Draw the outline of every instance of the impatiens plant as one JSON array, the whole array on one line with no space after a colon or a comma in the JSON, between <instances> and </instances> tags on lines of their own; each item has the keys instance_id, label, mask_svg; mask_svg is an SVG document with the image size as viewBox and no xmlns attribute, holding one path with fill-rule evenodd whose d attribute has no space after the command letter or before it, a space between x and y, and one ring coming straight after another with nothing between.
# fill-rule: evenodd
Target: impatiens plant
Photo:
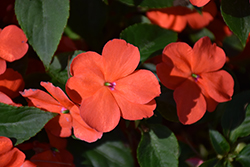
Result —
<instances>
[{"instance_id":1,"label":"impatiens plant","mask_svg":"<svg viewBox=\"0 0 250 167\"><path fill-rule=\"evenodd\" d=\"M250 30L250 2L245 0L104 0L10 0L0 2L0 167L198 167L250 167L250 52L249 38Z\"/></svg>"}]
</instances>

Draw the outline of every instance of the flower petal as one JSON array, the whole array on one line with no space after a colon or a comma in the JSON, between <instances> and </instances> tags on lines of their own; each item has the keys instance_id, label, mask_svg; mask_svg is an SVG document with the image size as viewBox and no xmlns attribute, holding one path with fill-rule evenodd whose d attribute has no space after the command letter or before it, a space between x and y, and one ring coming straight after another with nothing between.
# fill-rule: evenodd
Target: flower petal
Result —
<instances>
[{"instance_id":1,"label":"flower petal","mask_svg":"<svg viewBox=\"0 0 250 167\"><path fill-rule=\"evenodd\" d=\"M102 52L102 56L104 57L105 61L105 81L108 82L112 82L120 78L122 78L132 73L137 67L139 63L140 59L140 53L138 49L138 48L133 45L128 43L124 40L120 39L114 39L109 41L108 41L105 45Z\"/></svg>"},{"instance_id":2,"label":"flower petal","mask_svg":"<svg viewBox=\"0 0 250 167\"><path fill-rule=\"evenodd\" d=\"M100 88L104 86L104 80L98 77L96 77L90 74L86 74L84 77L80 76L74 76L68 79L67 83L66 84L66 91L71 100L75 102L76 103L81 103L81 101L95 94Z\"/></svg>"},{"instance_id":3,"label":"flower petal","mask_svg":"<svg viewBox=\"0 0 250 167\"><path fill-rule=\"evenodd\" d=\"M16 71L10 68L7 68L4 74L0 75L0 91L4 93L10 97L10 98L14 98L20 95L19 92L20 91L24 89L24 81L22 75Z\"/></svg>"},{"instance_id":4,"label":"flower petal","mask_svg":"<svg viewBox=\"0 0 250 167\"><path fill-rule=\"evenodd\" d=\"M49 131L52 134L56 136L63 137L69 137L71 135L72 125L72 119L70 115L71 114L60 114L50 120L45 126L45 129Z\"/></svg>"},{"instance_id":5,"label":"flower petal","mask_svg":"<svg viewBox=\"0 0 250 167\"><path fill-rule=\"evenodd\" d=\"M6 61L4 59L0 58L0 75L4 73L6 70L7 66L6 65Z\"/></svg>"},{"instance_id":6,"label":"flower petal","mask_svg":"<svg viewBox=\"0 0 250 167\"><path fill-rule=\"evenodd\" d=\"M72 76L81 76L85 77L85 75L89 76L92 75L95 77L104 78L103 69L104 58L96 52L88 51L89 52L82 53L76 56L73 60L71 64L70 71Z\"/></svg>"},{"instance_id":7,"label":"flower petal","mask_svg":"<svg viewBox=\"0 0 250 167\"><path fill-rule=\"evenodd\" d=\"M43 91L36 89L27 89L29 90L25 90L22 92L19 93L24 97L28 98L32 103L35 107L45 110L50 112L61 113L62 109L63 106L57 101L47 93Z\"/></svg>"},{"instance_id":8,"label":"flower petal","mask_svg":"<svg viewBox=\"0 0 250 167\"><path fill-rule=\"evenodd\" d=\"M73 128L75 137L76 137L84 141L89 142L89 143L94 142L102 137L102 132L99 132L94 129L93 129L86 124L83 120L80 115L80 111L77 106L74 106L70 111L72 118L73 124Z\"/></svg>"},{"instance_id":9,"label":"flower petal","mask_svg":"<svg viewBox=\"0 0 250 167\"><path fill-rule=\"evenodd\" d=\"M28 49L27 39L24 33L21 29L14 25L8 25L10 26L6 26L0 33L0 57L5 60L9 62L12 62L21 58L25 55Z\"/></svg>"},{"instance_id":10,"label":"flower petal","mask_svg":"<svg viewBox=\"0 0 250 167\"><path fill-rule=\"evenodd\" d=\"M120 118L120 110L112 94L109 89L110 88L104 87L97 92L92 96L82 101L80 108L80 114L83 120L92 128L100 132L108 132L112 130L118 125Z\"/></svg>"},{"instance_id":11,"label":"flower petal","mask_svg":"<svg viewBox=\"0 0 250 167\"><path fill-rule=\"evenodd\" d=\"M5 153L11 150L13 146L12 142L9 138L4 136L0 136L0 155Z\"/></svg>"},{"instance_id":12,"label":"flower petal","mask_svg":"<svg viewBox=\"0 0 250 167\"><path fill-rule=\"evenodd\" d=\"M0 102L5 104L12 105L18 107L23 106L21 104L17 104L12 101L12 99L5 94L1 92L0 93Z\"/></svg>"},{"instance_id":13,"label":"flower petal","mask_svg":"<svg viewBox=\"0 0 250 167\"><path fill-rule=\"evenodd\" d=\"M61 105L67 109L69 109L75 105L72 103L61 89L62 88L56 87L51 83L47 82L41 82L40 84L58 101Z\"/></svg>"},{"instance_id":14,"label":"flower petal","mask_svg":"<svg viewBox=\"0 0 250 167\"><path fill-rule=\"evenodd\" d=\"M6 167L18 167L22 165L25 159L25 154L18 149L17 148L13 148L12 150L4 154L1 154L0 157L0 162L1 166Z\"/></svg>"},{"instance_id":15,"label":"flower petal","mask_svg":"<svg viewBox=\"0 0 250 167\"><path fill-rule=\"evenodd\" d=\"M234 81L231 75L227 72L223 70L218 71L209 73L203 73L198 81L199 85L202 90L202 92L206 93L213 99L218 102L225 102L231 100L234 90Z\"/></svg>"},{"instance_id":16,"label":"flower petal","mask_svg":"<svg viewBox=\"0 0 250 167\"><path fill-rule=\"evenodd\" d=\"M115 90L113 91L114 95L115 93L119 93L119 95L131 102L136 103L144 104L147 103L157 96L159 96L161 92L160 91L160 87L159 83L157 79L153 73L147 70L139 70L124 78L117 80L116 83Z\"/></svg>"},{"instance_id":17,"label":"flower petal","mask_svg":"<svg viewBox=\"0 0 250 167\"><path fill-rule=\"evenodd\" d=\"M121 111L121 115L124 119L131 120L139 120L144 118L148 118L152 116L155 113L153 112L156 107L156 105L155 100L152 100L146 104L144 104L134 103L129 101L118 94L115 93L113 94L119 106Z\"/></svg>"},{"instance_id":18,"label":"flower petal","mask_svg":"<svg viewBox=\"0 0 250 167\"><path fill-rule=\"evenodd\" d=\"M203 37L196 42L193 48L194 54L194 56L192 60L192 71L197 74L200 74L204 72L210 72L218 70L222 68L226 61L226 56L223 50L215 44L212 45L210 40L209 37Z\"/></svg>"},{"instance_id":19,"label":"flower petal","mask_svg":"<svg viewBox=\"0 0 250 167\"><path fill-rule=\"evenodd\" d=\"M29 160L25 160L25 161L22 165L21 167L37 167L37 165L36 165L30 161Z\"/></svg>"},{"instance_id":20,"label":"flower petal","mask_svg":"<svg viewBox=\"0 0 250 167\"><path fill-rule=\"evenodd\" d=\"M189 59L193 56L193 52L191 47L185 43L181 42L175 42L177 43L172 43L166 46L163 51L162 60L163 62L159 64L156 66L157 74L159 78L163 85L170 89L175 89L181 84L188 78L191 76L191 64Z\"/></svg>"},{"instance_id":21,"label":"flower petal","mask_svg":"<svg viewBox=\"0 0 250 167\"><path fill-rule=\"evenodd\" d=\"M210 0L191 0L189 1L193 4L192 5L199 7L201 7L207 4Z\"/></svg>"},{"instance_id":22,"label":"flower petal","mask_svg":"<svg viewBox=\"0 0 250 167\"><path fill-rule=\"evenodd\" d=\"M194 9L192 12L187 15L186 16L187 21L189 25L192 29L200 29L206 27L214 18L217 13L217 10L216 5L212 0L210 3L205 6L202 10L202 14L201 14Z\"/></svg>"},{"instance_id":23,"label":"flower petal","mask_svg":"<svg viewBox=\"0 0 250 167\"><path fill-rule=\"evenodd\" d=\"M187 22L185 15L185 14L189 13L189 11L186 7L180 6L174 6L176 7L164 8L164 9L148 11L146 14L147 16L150 20L153 23L160 26L160 27L173 30L177 32L181 32L186 26Z\"/></svg>"},{"instance_id":24,"label":"flower petal","mask_svg":"<svg viewBox=\"0 0 250 167\"><path fill-rule=\"evenodd\" d=\"M202 94L200 89L197 84L192 81L188 80L186 80L183 84L176 88L173 95L174 95L174 99L176 102L177 108L177 112L179 119L181 123L186 125L188 124L192 124L196 122L202 118L206 111L206 103L205 99Z\"/></svg>"}]
</instances>

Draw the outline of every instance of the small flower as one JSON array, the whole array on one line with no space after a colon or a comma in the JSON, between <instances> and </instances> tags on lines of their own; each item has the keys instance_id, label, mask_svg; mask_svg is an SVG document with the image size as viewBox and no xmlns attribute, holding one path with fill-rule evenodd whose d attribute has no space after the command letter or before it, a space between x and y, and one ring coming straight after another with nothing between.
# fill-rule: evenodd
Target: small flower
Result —
<instances>
[{"instance_id":1,"label":"small flower","mask_svg":"<svg viewBox=\"0 0 250 167\"><path fill-rule=\"evenodd\" d=\"M24 33L21 29L14 25L10 25L1 30L0 28L0 74L2 74L5 72L6 68L6 61L11 62L12 62L21 58L25 55L28 49L27 39Z\"/></svg>"},{"instance_id":2,"label":"small flower","mask_svg":"<svg viewBox=\"0 0 250 167\"><path fill-rule=\"evenodd\" d=\"M187 25L187 24L193 29L199 29L203 28L209 24L214 18L217 12L216 6L214 2L211 1L210 3L205 6L202 10L202 14L201 14L194 9L192 11L190 8L183 6L175 6L167 8L159 9L155 10L151 10L146 13L147 16L152 23L158 25L163 28L168 29L170 29L174 31L179 32L183 31Z\"/></svg>"},{"instance_id":3,"label":"small flower","mask_svg":"<svg viewBox=\"0 0 250 167\"><path fill-rule=\"evenodd\" d=\"M18 167L22 165L25 160L25 154L18 149L14 147L13 146L12 141L8 138L4 136L0 136L0 163L1 167Z\"/></svg>"},{"instance_id":4,"label":"small flower","mask_svg":"<svg viewBox=\"0 0 250 167\"><path fill-rule=\"evenodd\" d=\"M58 113L58 115L50 120L46 125L45 128L47 130L52 134L56 136L65 137L69 137L71 134L71 130L73 126L74 134L79 139L89 142L93 142L102 137L102 133L95 130L90 127L84 122L80 116L80 112L77 105L70 101L63 91L59 87L55 87L52 83L41 82L41 84L51 95L51 96L47 93L43 91L34 89L25 90L24 92L21 92L22 96L27 98L31 101L32 105L36 106L38 108L54 113Z\"/></svg>"},{"instance_id":5,"label":"small flower","mask_svg":"<svg viewBox=\"0 0 250 167\"><path fill-rule=\"evenodd\" d=\"M128 120L136 120L151 117L156 106L154 98L160 94L160 86L158 81L154 74L147 70L140 70L134 71L138 65L140 60L140 54L138 48L120 39L114 39L108 42L107 42L102 51L102 56L96 53L91 51L79 54L72 62L70 70L72 77L66 82L66 92L73 101L80 104L80 115L89 126L101 132L107 132L113 130L117 125L121 117Z\"/></svg>"},{"instance_id":6,"label":"small flower","mask_svg":"<svg viewBox=\"0 0 250 167\"><path fill-rule=\"evenodd\" d=\"M231 96L233 95L234 81L230 74L223 70L219 70L226 62L225 52L214 44L212 45L210 40L208 37L204 37L195 43L193 49L185 43L179 42L172 43L166 46L163 51L162 60L163 62L157 65L157 74L163 85L170 89L174 90L174 99L176 102L177 108L177 112L180 122L184 124L191 124L196 122L202 118L206 111L214 111L218 103L231 100Z\"/></svg>"}]
</instances>

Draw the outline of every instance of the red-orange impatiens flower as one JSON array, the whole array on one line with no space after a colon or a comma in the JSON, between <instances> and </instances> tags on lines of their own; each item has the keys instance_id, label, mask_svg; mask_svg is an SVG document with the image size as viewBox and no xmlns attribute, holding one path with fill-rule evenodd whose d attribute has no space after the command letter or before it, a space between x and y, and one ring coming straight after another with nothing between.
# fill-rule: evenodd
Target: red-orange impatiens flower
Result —
<instances>
[{"instance_id":1,"label":"red-orange impatiens flower","mask_svg":"<svg viewBox=\"0 0 250 167\"><path fill-rule=\"evenodd\" d=\"M85 122L90 126L97 130L97 131L106 132L113 130L117 125L121 117L128 120L136 120L144 118L151 117L156 106L154 98L160 94L160 87L157 79L152 72L145 70L140 70L134 71L137 67L140 60L140 54L138 48L121 39L114 39L108 42L107 42L102 51L102 56L96 53L91 51L79 54L72 62L70 72L72 76L66 83L66 91L70 98L77 103L81 104L80 109L80 113Z\"/></svg>"},{"instance_id":2,"label":"red-orange impatiens flower","mask_svg":"<svg viewBox=\"0 0 250 167\"><path fill-rule=\"evenodd\" d=\"M190 0L190 3L195 6L200 7L201 7L207 4L210 0Z\"/></svg>"},{"instance_id":3,"label":"red-orange impatiens flower","mask_svg":"<svg viewBox=\"0 0 250 167\"><path fill-rule=\"evenodd\" d=\"M214 111L218 103L228 101L230 100L233 93L234 81L230 74L223 70L220 70L226 62L226 57L224 51L215 44L212 45L210 40L208 37L204 37L195 43L193 50L187 43L179 42L172 43L166 46L163 51L162 60L163 62L157 65L157 73L162 84L168 88L174 90L174 99L176 102L177 108L177 112L180 122L184 124L191 124L196 122L202 118L206 111Z\"/></svg>"},{"instance_id":4,"label":"red-orange impatiens flower","mask_svg":"<svg viewBox=\"0 0 250 167\"><path fill-rule=\"evenodd\" d=\"M14 25L10 25L1 30L0 28L0 74L2 74L5 72L6 68L6 61L11 62L12 62L21 58L25 55L28 49L27 39L24 33L21 29Z\"/></svg>"},{"instance_id":5,"label":"red-orange impatiens flower","mask_svg":"<svg viewBox=\"0 0 250 167\"><path fill-rule=\"evenodd\" d=\"M215 4L212 0L210 3L205 6L202 10L202 14L201 14L197 11L195 9L191 10L190 8L183 6L175 6L167 8L160 9L148 11L146 14L150 21L154 24L158 25L163 28L173 30L177 32L181 32L185 28L187 24L193 29L199 29L203 28L209 24L213 19L217 13L217 9Z\"/></svg>"},{"instance_id":6,"label":"red-orange impatiens flower","mask_svg":"<svg viewBox=\"0 0 250 167\"><path fill-rule=\"evenodd\" d=\"M0 166L3 167L20 167L23 163L25 159L25 154L18 149L14 147L13 149L13 145L12 142L9 138L2 136L0 136Z\"/></svg>"},{"instance_id":7,"label":"red-orange impatiens flower","mask_svg":"<svg viewBox=\"0 0 250 167\"><path fill-rule=\"evenodd\" d=\"M51 96L47 93L43 91L39 90L30 89L23 92L21 92L22 96L28 98L34 106L41 109L59 114L59 115L50 120L46 125L45 128L47 130L51 133L56 136L65 137L69 137L71 134L71 130L73 126L74 134L79 139L89 142L93 142L102 137L102 133L95 130L91 128L84 122L80 116L80 112L78 106L71 102L62 90L58 87L53 86L51 83L41 82L41 84L51 95Z\"/></svg>"}]
</instances>

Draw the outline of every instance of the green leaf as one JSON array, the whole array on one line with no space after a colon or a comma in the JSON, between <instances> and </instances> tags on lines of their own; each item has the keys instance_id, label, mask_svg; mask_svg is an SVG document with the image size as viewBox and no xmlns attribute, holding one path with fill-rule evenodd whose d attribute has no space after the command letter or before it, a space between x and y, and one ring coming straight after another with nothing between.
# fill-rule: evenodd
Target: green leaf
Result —
<instances>
[{"instance_id":1,"label":"green leaf","mask_svg":"<svg viewBox=\"0 0 250 167\"><path fill-rule=\"evenodd\" d=\"M140 51L141 57L141 61L143 62L149 58L153 53L161 49L162 49L168 44L177 40L177 33L170 30L163 29L156 25L148 24L135 24L122 31L119 37L126 40L127 42L132 44L138 47Z\"/></svg>"},{"instance_id":2,"label":"green leaf","mask_svg":"<svg viewBox=\"0 0 250 167\"><path fill-rule=\"evenodd\" d=\"M217 154L224 155L230 151L230 146L229 144L223 136L217 131L213 130L209 130L209 134L212 145L215 150Z\"/></svg>"},{"instance_id":3,"label":"green leaf","mask_svg":"<svg viewBox=\"0 0 250 167\"><path fill-rule=\"evenodd\" d=\"M26 140L36 135L44 126L54 115L53 113L43 111L37 108L24 106L26 107L16 107L0 103L0 136L13 137L17 139L16 145L21 143Z\"/></svg>"},{"instance_id":4,"label":"green leaf","mask_svg":"<svg viewBox=\"0 0 250 167\"><path fill-rule=\"evenodd\" d=\"M179 156L177 139L176 138L174 134L166 127L162 125L153 125L153 124L148 127L150 128L149 132L143 132L141 139L141 140L137 149L137 155L138 161L141 167L177 167L178 165L178 156Z\"/></svg>"},{"instance_id":5,"label":"green leaf","mask_svg":"<svg viewBox=\"0 0 250 167\"><path fill-rule=\"evenodd\" d=\"M199 167L215 167L217 163L218 164L219 163L219 159L215 158L208 160L202 163Z\"/></svg>"},{"instance_id":6,"label":"green leaf","mask_svg":"<svg viewBox=\"0 0 250 167\"><path fill-rule=\"evenodd\" d=\"M238 155L236 158L236 161L240 162L243 167L249 167L250 165L250 144L248 144Z\"/></svg>"},{"instance_id":7,"label":"green leaf","mask_svg":"<svg viewBox=\"0 0 250 167\"><path fill-rule=\"evenodd\" d=\"M132 167L135 165L134 164L130 149L125 147L123 143L120 141L108 141L94 148L87 150L84 154L87 159L93 167Z\"/></svg>"},{"instance_id":8,"label":"green leaf","mask_svg":"<svg viewBox=\"0 0 250 167\"><path fill-rule=\"evenodd\" d=\"M174 0L119 0L119 1L128 5L135 6L143 7L154 8L161 8L174 6L173 5Z\"/></svg>"},{"instance_id":9,"label":"green leaf","mask_svg":"<svg viewBox=\"0 0 250 167\"><path fill-rule=\"evenodd\" d=\"M222 0L221 3L221 13L226 23L233 32L235 34L236 34L244 46L246 45L246 41L249 33L250 31L250 8L249 1L245 0L237 0L239 1L231 0Z\"/></svg>"},{"instance_id":10,"label":"green leaf","mask_svg":"<svg viewBox=\"0 0 250 167\"><path fill-rule=\"evenodd\" d=\"M245 117L245 112L244 108L246 104L250 101L250 91L245 91L243 92L238 94L234 96L233 97L231 101L227 103L227 105L224 114L223 113L221 124L222 124L223 132L226 137L229 137L232 130L238 127L243 121Z\"/></svg>"},{"instance_id":11,"label":"green leaf","mask_svg":"<svg viewBox=\"0 0 250 167\"><path fill-rule=\"evenodd\" d=\"M32 0L34 1L26 0L15 0L15 11L18 21L26 35L28 39L28 41L32 46L44 64L46 68L47 68L51 60L53 55L56 50L61 38L64 29L66 25L69 14L69 0L53 0L53 2L50 0Z\"/></svg>"},{"instance_id":12,"label":"green leaf","mask_svg":"<svg viewBox=\"0 0 250 167\"><path fill-rule=\"evenodd\" d=\"M249 135L250 135L250 127L249 129L250 125L250 105L248 105L246 109L246 115L244 120L240 126L239 126L235 129L231 131L230 138L231 141L234 142L236 141L238 137L245 137Z\"/></svg>"}]
</instances>

